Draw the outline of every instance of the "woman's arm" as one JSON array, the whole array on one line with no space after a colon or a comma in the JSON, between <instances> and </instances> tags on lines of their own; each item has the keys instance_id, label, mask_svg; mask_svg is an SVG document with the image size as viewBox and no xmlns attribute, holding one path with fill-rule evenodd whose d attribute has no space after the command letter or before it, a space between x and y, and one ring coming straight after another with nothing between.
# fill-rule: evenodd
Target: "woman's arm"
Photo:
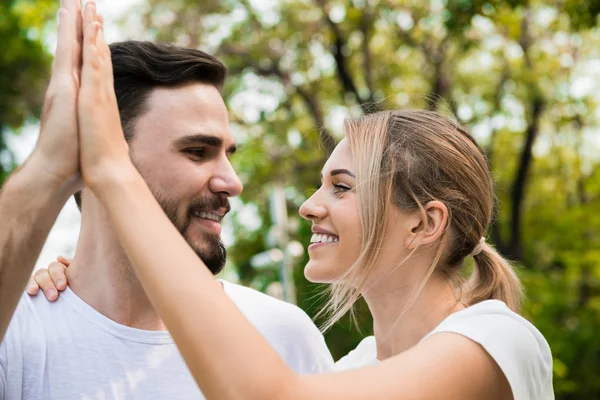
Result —
<instances>
[{"instance_id":1,"label":"woman's arm","mask_svg":"<svg viewBox=\"0 0 600 400\"><path fill-rule=\"evenodd\" d=\"M486 398L479 388L489 388L494 365L477 345L457 335L440 334L409 351L377 366L344 373L308 376L295 375L231 301L206 267L165 215L140 175L130 162L120 125L113 89L109 50L104 42L101 31L97 32L86 24L81 100L79 112L82 172L85 181L105 207L111 222L149 298L169 329L195 379L208 399L334 399L396 398L409 399L438 398L455 399ZM476 380L464 389L467 378ZM88 25L93 16L85 18Z\"/></svg>"}]
</instances>

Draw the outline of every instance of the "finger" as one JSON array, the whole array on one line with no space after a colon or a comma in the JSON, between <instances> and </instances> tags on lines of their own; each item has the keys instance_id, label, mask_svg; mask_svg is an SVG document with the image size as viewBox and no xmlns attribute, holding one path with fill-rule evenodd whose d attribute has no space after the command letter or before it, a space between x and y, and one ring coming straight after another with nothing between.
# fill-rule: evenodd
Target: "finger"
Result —
<instances>
[{"instance_id":1,"label":"finger","mask_svg":"<svg viewBox=\"0 0 600 400\"><path fill-rule=\"evenodd\" d=\"M32 276L29 280L26 289L26 291L29 295L34 296L38 294L39 290L39 285L37 284Z\"/></svg>"},{"instance_id":2,"label":"finger","mask_svg":"<svg viewBox=\"0 0 600 400\"><path fill-rule=\"evenodd\" d=\"M96 4L94 0L89 0L86 4L83 13L83 35L84 43L87 41L93 40L92 43L95 44L95 35L92 34L96 31L93 28L94 24L97 20Z\"/></svg>"},{"instance_id":3,"label":"finger","mask_svg":"<svg viewBox=\"0 0 600 400\"><path fill-rule=\"evenodd\" d=\"M61 8L66 10L68 12L70 20L69 29L69 41L71 48L71 68L79 68L81 61L80 47L76 44L80 44L82 35L81 30L81 0L60 0Z\"/></svg>"},{"instance_id":4,"label":"finger","mask_svg":"<svg viewBox=\"0 0 600 400\"><path fill-rule=\"evenodd\" d=\"M114 79L113 74L111 54L110 49L104 38L104 32L102 24L98 32L97 41L97 45L98 51L102 53L102 60L105 74L103 78L110 91L114 91Z\"/></svg>"},{"instance_id":5,"label":"finger","mask_svg":"<svg viewBox=\"0 0 600 400\"><path fill-rule=\"evenodd\" d=\"M77 11L78 3L77 5L78 1L76 0L60 0L60 6L70 11Z\"/></svg>"},{"instance_id":6,"label":"finger","mask_svg":"<svg viewBox=\"0 0 600 400\"><path fill-rule=\"evenodd\" d=\"M67 285L66 268L64 265L58 262L55 262L50 265L48 269L50 275L57 289L61 291L65 290Z\"/></svg>"},{"instance_id":7,"label":"finger","mask_svg":"<svg viewBox=\"0 0 600 400\"><path fill-rule=\"evenodd\" d=\"M55 301L58 297L58 292L54 282L51 277L49 273L48 269L40 269L34 274L34 278L37 283L47 299L51 301Z\"/></svg>"},{"instance_id":8,"label":"finger","mask_svg":"<svg viewBox=\"0 0 600 400\"><path fill-rule=\"evenodd\" d=\"M99 24L96 17L95 9L96 5L93 1L88 1L84 10L83 25L83 63L82 72L89 80L93 75L93 70L97 68L98 66L96 42L97 33L99 29Z\"/></svg>"},{"instance_id":9,"label":"finger","mask_svg":"<svg viewBox=\"0 0 600 400\"><path fill-rule=\"evenodd\" d=\"M83 17L80 0L75 0L76 4L75 27L75 40L76 38L75 50L73 56L73 65L76 70L80 71L82 63L82 55L83 33Z\"/></svg>"},{"instance_id":10,"label":"finger","mask_svg":"<svg viewBox=\"0 0 600 400\"><path fill-rule=\"evenodd\" d=\"M61 256L58 256L57 259L58 262L64 265L66 266L64 267L69 267L72 262L72 259Z\"/></svg>"},{"instance_id":11,"label":"finger","mask_svg":"<svg viewBox=\"0 0 600 400\"><path fill-rule=\"evenodd\" d=\"M58 35L53 67L53 77L62 74L70 74L72 69L73 39L74 25L74 17L68 9L62 8L58 11L58 17L59 21L58 26Z\"/></svg>"}]
</instances>

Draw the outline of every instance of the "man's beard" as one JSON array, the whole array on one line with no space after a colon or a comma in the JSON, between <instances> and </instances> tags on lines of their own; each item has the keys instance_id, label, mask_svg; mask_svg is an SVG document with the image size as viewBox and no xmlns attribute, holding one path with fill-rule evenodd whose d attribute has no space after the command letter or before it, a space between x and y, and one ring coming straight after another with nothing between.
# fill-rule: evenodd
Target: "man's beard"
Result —
<instances>
[{"instance_id":1,"label":"man's beard","mask_svg":"<svg viewBox=\"0 0 600 400\"><path fill-rule=\"evenodd\" d=\"M226 259L226 250L221 240L219 235L204 234L202 238L202 243L198 243L190 238L186 233L191 223L193 216L192 214L193 210L214 210L220 208L230 209L228 201L226 197L216 195L212 197L198 199L192 202L188 207L184 216L180 218L177 214L178 208L176 202L168 199L156 191L151 189L157 201L165 213L187 242L197 255L214 275L218 274L223 269Z\"/></svg>"}]
</instances>

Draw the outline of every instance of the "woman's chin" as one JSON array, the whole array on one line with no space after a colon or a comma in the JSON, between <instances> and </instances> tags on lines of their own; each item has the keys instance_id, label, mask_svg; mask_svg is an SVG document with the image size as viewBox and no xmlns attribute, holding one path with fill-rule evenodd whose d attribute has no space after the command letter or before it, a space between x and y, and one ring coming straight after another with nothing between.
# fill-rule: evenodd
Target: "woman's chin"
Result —
<instances>
[{"instance_id":1,"label":"woman's chin","mask_svg":"<svg viewBox=\"0 0 600 400\"><path fill-rule=\"evenodd\" d=\"M340 271L333 268L325 263L311 260L310 259L304 269L304 275L307 280L314 283L324 283L328 284L332 283L337 282L339 277L344 271Z\"/></svg>"}]
</instances>

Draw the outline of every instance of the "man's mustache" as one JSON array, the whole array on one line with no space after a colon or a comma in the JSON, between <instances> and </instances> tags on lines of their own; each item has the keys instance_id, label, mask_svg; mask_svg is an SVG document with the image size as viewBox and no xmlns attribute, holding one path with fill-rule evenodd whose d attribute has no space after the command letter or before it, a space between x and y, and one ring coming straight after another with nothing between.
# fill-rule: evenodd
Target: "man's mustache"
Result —
<instances>
[{"instance_id":1,"label":"man's mustache","mask_svg":"<svg viewBox=\"0 0 600 400\"><path fill-rule=\"evenodd\" d=\"M210 196L196 199L190 203L189 208L190 213L194 210L199 210L208 211L220 209L224 209L226 215L230 210L230 205L227 196Z\"/></svg>"}]
</instances>

